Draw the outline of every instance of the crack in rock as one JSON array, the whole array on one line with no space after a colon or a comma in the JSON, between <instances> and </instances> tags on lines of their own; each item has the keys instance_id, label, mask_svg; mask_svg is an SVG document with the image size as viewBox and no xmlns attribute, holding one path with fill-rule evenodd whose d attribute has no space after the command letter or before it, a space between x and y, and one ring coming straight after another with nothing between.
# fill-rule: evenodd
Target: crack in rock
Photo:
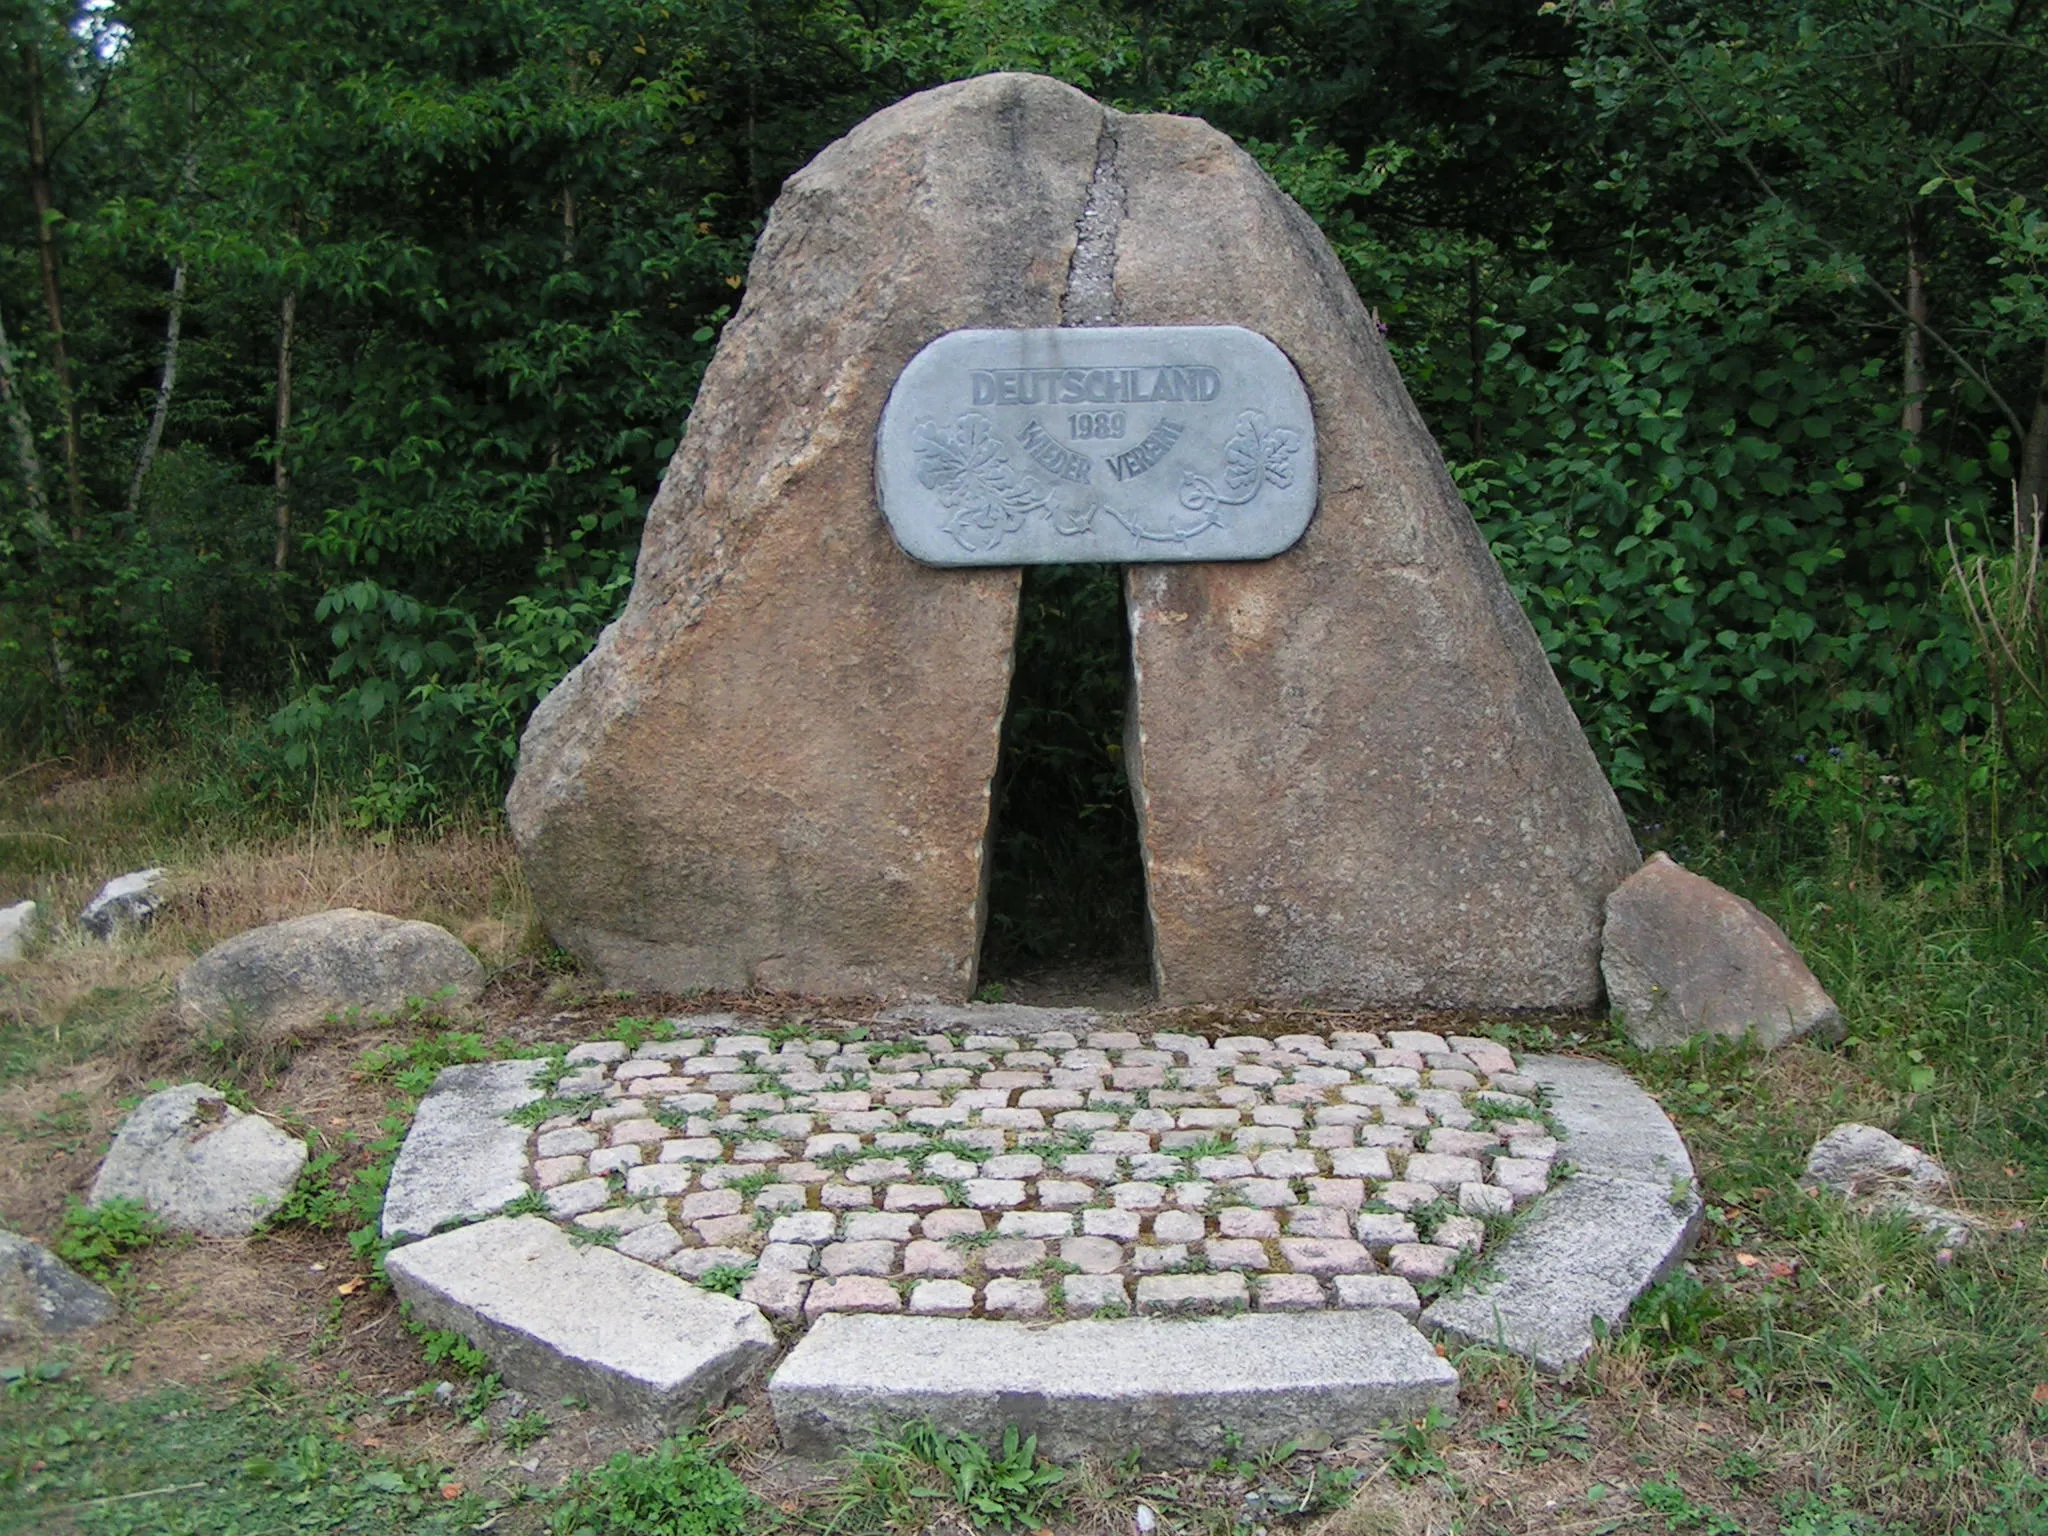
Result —
<instances>
[{"instance_id":1,"label":"crack in rock","mask_svg":"<svg viewBox=\"0 0 2048 1536\"><path fill-rule=\"evenodd\" d=\"M1061 304L1062 326L1102 326L1116 323L1117 311L1114 277L1118 233L1125 211L1125 190L1117 168L1118 114L1105 110L1097 148L1097 158L1086 203L1076 226L1077 239Z\"/></svg>"}]
</instances>

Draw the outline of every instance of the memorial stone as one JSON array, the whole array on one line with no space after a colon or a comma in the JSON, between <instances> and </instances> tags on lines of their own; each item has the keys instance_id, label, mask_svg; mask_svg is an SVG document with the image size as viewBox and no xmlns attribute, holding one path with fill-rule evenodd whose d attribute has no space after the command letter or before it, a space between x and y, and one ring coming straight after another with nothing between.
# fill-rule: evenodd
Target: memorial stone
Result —
<instances>
[{"instance_id":1,"label":"memorial stone","mask_svg":"<svg viewBox=\"0 0 2048 1536\"><path fill-rule=\"evenodd\" d=\"M1009 675L1021 563L1087 559L1126 562L1135 687L1127 756L1139 807L1158 986L1165 1002L1260 997L1457 1006L1585 1006L1597 1000L1601 900L1637 863L1630 833L1547 663L1399 381L1378 330L1313 223L1229 139L1193 119L1122 115L1041 77L996 74L922 93L870 118L791 179L765 227L741 310L726 330L649 520L629 607L530 722L507 812L546 926L616 984L962 996L972 991L983 913L990 786Z\"/></svg>"}]
</instances>

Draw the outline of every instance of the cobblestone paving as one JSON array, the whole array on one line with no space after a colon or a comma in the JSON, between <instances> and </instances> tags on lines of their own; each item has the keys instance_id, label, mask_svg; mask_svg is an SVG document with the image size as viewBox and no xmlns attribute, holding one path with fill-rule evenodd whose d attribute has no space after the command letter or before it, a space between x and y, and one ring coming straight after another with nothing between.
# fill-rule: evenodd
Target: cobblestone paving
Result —
<instances>
[{"instance_id":1,"label":"cobblestone paving","mask_svg":"<svg viewBox=\"0 0 2048 1536\"><path fill-rule=\"evenodd\" d=\"M1408 1031L1220 1038L1103 1029L1020 1037L972 1034L883 1041L710 1032L714 1020L668 1020L674 1038L637 1045L603 1040L573 1047L533 1139L534 1179L555 1217L611 1239L620 1252L712 1286L746 1275L739 1294L774 1315L804 1319L832 1310L1021 1318L1386 1306L1414 1316L1417 1282L1440 1280L1487 1243L1487 1224L1543 1193L1560 1148L1506 1049L1486 1039Z\"/></svg>"}]
</instances>

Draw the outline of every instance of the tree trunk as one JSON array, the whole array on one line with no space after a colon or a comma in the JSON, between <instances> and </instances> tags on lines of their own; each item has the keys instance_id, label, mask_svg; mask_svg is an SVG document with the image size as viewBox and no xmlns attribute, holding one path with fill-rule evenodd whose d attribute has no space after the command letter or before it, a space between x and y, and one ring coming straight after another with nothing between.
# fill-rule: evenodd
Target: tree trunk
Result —
<instances>
[{"instance_id":1,"label":"tree trunk","mask_svg":"<svg viewBox=\"0 0 2048 1536\"><path fill-rule=\"evenodd\" d=\"M132 519L138 512L145 478L160 445L174 388L186 286L187 263L181 258L174 269L161 379L149 428L137 458L125 510Z\"/></svg>"},{"instance_id":2,"label":"tree trunk","mask_svg":"<svg viewBox=\"0 0 2048 1536\"><path fill-rule=\"evenodd\" d=\"M1919 236L1919 219L1909 206L1905 220L1907 268L1905 302L1907 322L1904 332L1901 429L1916 442L1924 428L1926 387L1925 329L1928 321L1928 305Z\"/></svg>"},{"instance_id":3,"label":"tree trunk","mask_svg":"<svg viewBox=\"0 0 2048 1536\"><path fill-rule=\"evenodd\" d=\"M296 288L287 288L281 304L276 389L276 414L274 440L274 518L275 524L274 571L280 574L287 569L292 523L287 445L291 413L292 360L297 302Z\"/></svg>"},{"instance_id":4,"label":"tree trunk","mask_svg":"<svg viewBox=\"0 0 2048 1536\"><path fill-rule=\"evenodd\" d=\"M82 539L84 515L74 385L68 356L54 241L55 204L50 178L43 110L42 75L39 52L32 43L22 43L19 49L25 72L30 181L35 208L38 251L44 299L52 341L52 358L58 384L72 539Z\"/></svg>"},{"instance_id":5,"label":"tree trunk","mask_svg":"<svg viewBox=\"0 0 2048 1536\"><path fill-rule=\"evenodd\" d=\"M4 317L0 317L0 410L4 408L15 443L17 458L24 485L30 531L40 539L55 540L55 531L50 522L44 497L41 465L36 450L33 428L15 384L11 348L5 327Z\"/></svg>"},{"instance_id":6,"label":"tree trunk","mask_svg":"<svg viewBox=\"0 0 2048 1536\"><path fill-rule=\"evenodd\" d=\"M46 506L41 465L36 452L33 429L14 382L12 354L4 323L0 316L0 410L7 415L15 444L28 512L27 525L38 546L40 562L59 540ZM74 741L82 736L83 724L72 683L71 670L53 602L44 606L48 652L59 703Z\"/></svg>"},{"instance_id":7,"label":"tree trunk","mask_svg":"<svg viewBox=\"0 0 2048 1536\"><path fill-rule=\"evenodd\" d=\"M2048 353L2044 353L2043 371L2037 387L2030 423L2022 448L2020 467L2015 484L2018 549L2030 549L2039 537L2044 514L2048 514Z\"/></svg>"},{"instance_id":8,"label":"tree trunk","mask_svg":"<svg viewBox=\"0 0 2048 1536\"><path fill-rule=\"evenodd\" d=\"M1484 429L1481 414L1481 399L1483 383L1484 351L1480 328L1480 277L1477 250L1468 252L1467 288L1467 319L1470 401L1468 414L1470 426L1471 452L1474 457L1484 456Z\"/></svg>"}]
</instances>

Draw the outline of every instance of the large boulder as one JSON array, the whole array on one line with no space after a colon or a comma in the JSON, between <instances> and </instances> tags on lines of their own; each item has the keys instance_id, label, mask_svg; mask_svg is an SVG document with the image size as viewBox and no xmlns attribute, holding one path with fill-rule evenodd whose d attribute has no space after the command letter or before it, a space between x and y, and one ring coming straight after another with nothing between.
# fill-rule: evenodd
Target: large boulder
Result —
<instances>
[{"instance_id":1,"label":"large boulder","mask_svg":"<svg viewBox=\"0 0 2048 1536\"><path fill-rule=\"evenodd\" d=\"M1633 1043L1645 1048L1672 1047L1702 1034L1748 1039L1768 1050L1806 1034L1839 1032L1840 1013L1779 926L1748 901L1687 870L1660 851L1616 889L1607 900L1601 963L1612 1008Z\"/></svg>"},{"instance_id":2,"label":"large boulder","mask_svg":"<svg viewBox=\"0 0 2048 1536\"><path fill-rule=\"evenodd\" d=\"M212 1236L246 1235L279 1206L294 1186L308 1158L305 1144L260 1117L233 1108L219 1091L193 1082L164 1090L144 1099L122 1125L93 1184L88 1202L97 1205L118 1197L138 1201L173 1226Z\"/></svg>"},{"instance_id":3,"label":"large boulder","mask_svg":"<svg viewBox=\"0 0 2048 1536\"><path fill-rule=\"evenodd\" d=\"M1269 562L1135 567L1128 588L1136 667L1130 754L1143 825L1158 984L1166 1001L1264 996L1467 1006L1586 1006L1597 1000L1600 902L1638 857L1615 800L1356 294L1315 226L1223 135L1191 119L1125 116L1040 76L991 75L917 95L869 119L790 179L762 234L740 312L727 328L648 522L628 609L530 721L506 810L542 916L553 936L619 984L965 996L972 990L984 908L989 799L1009 675L1019 585L1014 568L928 569L895 546L876 504L874 438L893 382L922 347L953 329L1241 324L1277 342L1307 387L1321 444L1318 509L1299 545Z\"/></svg>"},{"instance_id":4,"label":"large boulder","mask_svg":"<svg viewBox=\"0 0 2048 1536\"><path fill-rule=\"evenodd\" d=\"M108 1292L79 1275L39 1245L16 1234L0 1231L0 1344L21 1343L78 1332L109 1320L117 1308Z\"/></svg>"},{"instance_id":5,"label":"large boulder","mask_svg":"<svg viewBox=\"0 0 2048 1536\"><path fill-rule=\"evenodd\" d=\"M193 961L180 976L176 997L180 1018L198 1028L239 1022L267 1040L310 1032L330 1016L356 1010L373 1013L400 1010L410 998L473 1002L482 989L483 969L475 957L454 935L435 925L345 907L257 928L222 942Z\"/></svg>"},{"instance_id":6,"label":"large boulder","mask_svg":"<svg viewBox=\"0 0 2048 1536\"><path fill-rule=\"evenodd\" d=\"M1104 169L1121 216L1114 233L1113 323L1159 325L1231 321L1270 337L1292 360L1313 399L1322 489L1315 517L1294 549L1267 562L1129 566L1127 588L1135 683L1126 754L1138 798L1159 997L1168 1003L1247 997L1455 1007L1589 1007L1598 1002L1601 902L1639 861L1628 825L1547 662L1404 387L1375 324L1316 225L1230 139L1194 118L1107 115Z\"/></svg>"},{"instance_id":7,"label":"large boulder","mask_svg":"<svg viewBox=\"0 0 2048 1536\"><path fill-rule=\"evenodd\" d=\"M984 837L1010 671L1019 585L1015 569L939 570L919 565L897 548L876 506L873 440L893 379L923 345L956 327L1055 327L1100 139L1103 112L1081 93L1036 77L990 76L916 96L865 122L789 180L760 237L740 310L726 328L648 519L629 605L586 660L538 707L526 730L506 812L548 932L616 983L669 989L766 987L807 992L969 994L983 920Z\"/></svg>"}]
</instances>

